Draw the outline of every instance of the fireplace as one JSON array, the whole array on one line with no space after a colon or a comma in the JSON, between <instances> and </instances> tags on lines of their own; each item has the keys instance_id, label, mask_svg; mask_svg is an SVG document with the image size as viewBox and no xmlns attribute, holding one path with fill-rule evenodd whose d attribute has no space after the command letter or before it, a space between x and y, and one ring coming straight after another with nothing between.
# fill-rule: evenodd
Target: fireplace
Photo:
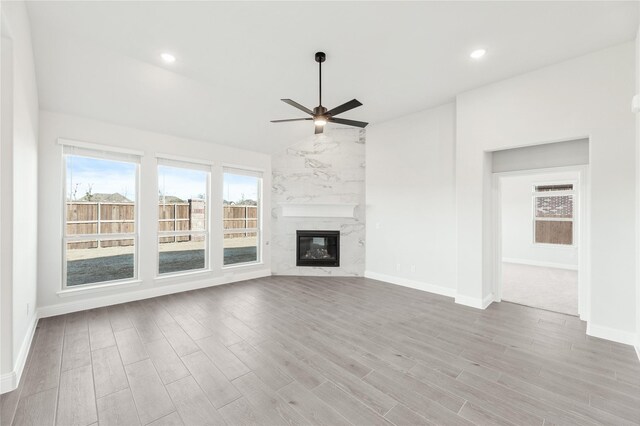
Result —
<instances>
[{"instance_id":1,"label":"fireplace","mask_svg":"<svg viewBox=\"0 0 640 426\"><path fill-rule=\"evenodd\" d=\"M340 259L339 253L340 245L340 231L335 231L297 230L296 257L296 266L311 266L338 267Z\"/></svg>"}]
</instances>

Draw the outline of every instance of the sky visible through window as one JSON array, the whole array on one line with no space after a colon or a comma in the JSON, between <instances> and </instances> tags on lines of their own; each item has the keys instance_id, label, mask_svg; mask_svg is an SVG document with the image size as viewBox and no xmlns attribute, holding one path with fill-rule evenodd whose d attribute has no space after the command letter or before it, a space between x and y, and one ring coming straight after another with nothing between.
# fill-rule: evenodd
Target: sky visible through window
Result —
<instances>
[{"instance_id":1,"label":"sky visible through window","mask_svg":"<svg viewBox=\"0 0 640 426\"><path fill-rule=\"evenodd\" d=\"M136 189L136 177L135 172L136 168L136 164L132 163L101 159L72 155L67 155L67 162L66 178L67 182L67 197L71 200L79 200L89 193L94 194L102 193L109 194L118 193L124 196L131 201L135 201Z\"/></svg>"},{"instance_id":2,"label":"sky visible through window","mask_svg":"<svg viewBox=\"0 0 640 426\"><path fill-rule=\"evenodd\" d=\"M103 193L108 194L118 193L135 202L135 190L136 180L135 176L136 164L127 162L114 161L74 155L68 155L66 176L67 184L67 197L71 200L79 200L89 191L93 194ZM184 200L199 198L206 193L206 172L202 171L166 166L158 166L158 190L166 196L174 196ZM255 177L224 173L223 198L228 201L238 202L243 199L258 200L258 179Z\"/></svg>"},{"instance_id":3,"label":"sky visible through window","mask_svg":"<svg viewBox=\"0 0 640 426\"><path fill-rule=\"evenodd\" d=\"M224 173L224 180L223 197L225 201L239 202L242 200L251 200L258 201L258 178L250 176L239 175L228 173Z\"/></svg>"},{"instance_id":4,"label":"sky visible through window","mask_svg":"<svg viewBox=\"0 0 640 426\"><path fill-rule=\"evenodd\" d=\"M158 180L159 196L174 196L186 201L190 199L206 199L207 187L207 172L185 168L181 168L162 165L158 167Z\"/></svg>"}]
</instances>

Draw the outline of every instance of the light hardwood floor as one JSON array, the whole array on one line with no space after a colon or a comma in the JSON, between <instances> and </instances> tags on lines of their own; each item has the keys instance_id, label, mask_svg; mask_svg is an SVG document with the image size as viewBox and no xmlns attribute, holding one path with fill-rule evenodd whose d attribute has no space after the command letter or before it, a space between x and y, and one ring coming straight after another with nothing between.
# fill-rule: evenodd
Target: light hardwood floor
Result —
<instances>
[{"instance_id":1,"label":"light hardwood floor","mask_svg":"<svg viewBox=\"0 0 640 426\"><path fill-rule=\"evenodd\" d=\"M362 278L269 277L40 320L20 388L2 396L2 425L160 425L249 424L396 425L440 424L447 425L640 424L640 364L632 347L585 336L585 324L574 317L507 303L494 304L484 311L463 307L444 297Z\"/></svg>"}]
</instances>

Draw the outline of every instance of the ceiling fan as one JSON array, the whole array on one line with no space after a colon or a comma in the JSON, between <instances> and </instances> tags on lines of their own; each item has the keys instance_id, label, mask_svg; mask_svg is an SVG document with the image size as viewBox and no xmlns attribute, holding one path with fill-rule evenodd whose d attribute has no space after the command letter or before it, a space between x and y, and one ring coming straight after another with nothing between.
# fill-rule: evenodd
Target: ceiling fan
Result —
<instances>
[{"instance_id":1,"label":"ceiling fan","mask_svg":"<svg viewBox=\"0 0 640 426\"><path fill-rule=\"evenodd\" d=\"M297 121L313 121L315 125L315 134L323 133L324 127L327 122L332 122L345 125L363 128L367 126L367 122L358 121L338 118L334 116L363 105L356 98L330 110L322 106L322 76L321 69L322 63L326 60L326 56L324 52L317 52L315 55L315 60L319 65L319 106L311 110L296 102L290 99L280 99L284 102L312 116L313 117L276 120L272 120L273 123Z\"/></svg>"}]
</instances>

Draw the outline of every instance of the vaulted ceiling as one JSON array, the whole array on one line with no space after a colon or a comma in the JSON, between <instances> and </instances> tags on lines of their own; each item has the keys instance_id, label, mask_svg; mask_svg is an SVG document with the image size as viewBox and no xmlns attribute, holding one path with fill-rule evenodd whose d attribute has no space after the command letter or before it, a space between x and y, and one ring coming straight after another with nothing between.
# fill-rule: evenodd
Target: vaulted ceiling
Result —
<instances>
[{"instance_id":1,"label":"vaulted ceiling","mask_svg":"<svg viewBox=\"0 0 640 426\"><path fill-rule=\"evenodd\" d=\"M41 108L83 116L128 126L271 153L313 133L311 122L272 124L268 120L303 116L278 99L291 98L309 107L317 106L317 67L313 54L320 49L328 54L323 68L323 104L329 108L356 97L365 105L343 116L374 124L452 100L458 93L635 38L638 25L638 3L632 2L599 1L595 2L281 2L114 2L110 1L82 2L28 1L31 22ZM486 57L478 61L470 60L469 53L480 46L487 49ZM162 52L171 52L178 60L168 65L159 58Z\"/></svg>"}]
</instances>

